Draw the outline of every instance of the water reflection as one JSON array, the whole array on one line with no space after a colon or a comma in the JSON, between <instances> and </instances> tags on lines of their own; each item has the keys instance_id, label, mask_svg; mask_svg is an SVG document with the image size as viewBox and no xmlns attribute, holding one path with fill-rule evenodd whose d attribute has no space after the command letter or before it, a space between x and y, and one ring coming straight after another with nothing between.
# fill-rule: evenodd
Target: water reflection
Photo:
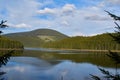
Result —
<instances>
[{"instance_id":1,"label":"water reflection","mask_svg":"<svg viewBox=\"0 0 120 80\"><path fill-rule=\"evenodd\" d=\"M8 80L61 80L62 77L63 79L64 80L89 80L91 79L89 74L94 74L99 75L103 76L102 75L98 69L99 68L95 65L88 63L79 63L73 62L69 60L65 60L60 62L61 63L56 64L52 65L54 64L49 63L49 61L47 61L35 58L29 57L13 57L9 63L8 61L8 63L5 67L1 68L8 73L6 75ZM112 72L114 72L114 69L110 68L106 68ZM36 64L37 63L39 64Z\"/></svg>"},{"instance_id":2,"label":"water reflection","mask_svg":"<svg viewBox=\"0 0 120 80\"><path fill-rule=\"evenodd\" d=\"M96 53L90 52L84 52L86 53L82 52L77 53L79 52L75 53L75 52L68 53L70 52L64 53L66 52L47 52L36 50L25 50L22 56L26 56L30 57L28 56L35 57L36 57L40 59L51 61L52 59L52 61L56 60L54 61L59 60L69 60L79 63L89 63L94 64L98 66L109 67L113 67L114 69L115 65L114 64L108 56L105 55L109 53L101 52L103 53L97 52L99 53L94 52Z\"/></svg>"},{"instance_id":3,"label":"water reflection","mask_svg":"<svg viewBox=\"0 0 120 80\"><path fill-rule=\"evenodd\" d=\"M45 66L49 67L47 66L52 66L50 63L44 60L41 60L37 58L29 57L11 57L10 63L11 62L16 62L20 64L21 62L21 64L32 65L40 67L47 67Z\"/></svg>"},{"instance_id":4,"label":"water reflection","mask_svg":"<svg viewBox=\"0 0 120 80\"><path fill-rule=\"evenodd\" d=\"M3 65L5 66L9 60L11 56L18 56L18 54L23 53L23 49L17 50L8 49L4 50L0 50L0 76L0 80L7 80L5 78L7 77L4 77L4 74L6 74L6 71L3 71L1 68Z\"/></svg>"},{"instance_id":5,"label":"water reflection","mask_svg":"<svg viewBox=\"0 0 120 80\"><path fill-rule=\"evenodd\" d=\"M70 52L72 53L66 52L62 52L56 51L58 52L52 51L48 51L32 50L24 50L24 52L22 53L17 54L17 52L16 52L7 64L6 66L2 67L2 71L6 72L8 73L3 76L8 80L91 80L90 75L88 74L93 74L97 75L102 76L101 72L99 71L97 66L103 67L105 69L109 70L109 71L114 73L115 72L114 67L114 65L109 58L105 55L107 53L92 53L84 52L86 53L80 52L81 53ZM120 72L120 69L117 71Z\"/></svg>"}]
</instances>

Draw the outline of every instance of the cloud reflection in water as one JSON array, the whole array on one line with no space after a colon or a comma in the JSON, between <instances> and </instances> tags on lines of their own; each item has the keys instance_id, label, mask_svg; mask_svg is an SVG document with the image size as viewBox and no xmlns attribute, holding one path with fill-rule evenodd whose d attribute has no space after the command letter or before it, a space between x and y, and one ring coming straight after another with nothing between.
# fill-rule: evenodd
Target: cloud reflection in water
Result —
<instances>
[{"instance_id":1,"label":"cloud reflection in water","mask_svg":"<svg viewBox=\"0 0 120 80\"><path fill-rule=\"evenodd\" d=\"M5 65L2 69L8 73L6 75L8 80L62 80L60 79L69 80L90 80L90 75L88 74L91 74L102 75L96 66L97 65L93 65L89 63L77 63L70 61L62 61L62 62L55 65L52 64L46 61L35 58L29 57L13 57L10 61L10 63L9 61L6 67ZM114 70L109 68L109 69L112 73Z\"/></svg>"}]
</instances>

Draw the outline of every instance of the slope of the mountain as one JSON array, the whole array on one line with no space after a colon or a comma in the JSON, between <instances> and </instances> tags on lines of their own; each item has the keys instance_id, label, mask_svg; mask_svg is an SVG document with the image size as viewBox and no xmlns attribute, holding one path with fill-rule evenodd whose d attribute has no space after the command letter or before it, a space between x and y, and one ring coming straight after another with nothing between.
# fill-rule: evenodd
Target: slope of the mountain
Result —
<instances>
[{"instance_id":1,"label":"slope of the mountain","mask_svg":"<svg viewBox=\"0 0 120 80\"><path fill-rule=\"evenodd\" d=\"M86 37L87 36L81 36L71 37L64 39L60 41L53 42L45 44L44 47L47 48L62 48L66 49L64 48L69 49L85 49L89 50L87 49L98 50L120 50L120 45L114 41L112 37L107 33L103 34L97 35L94 36L90 36ZM114 33L111 35L116 35L118 34L114 34Z\"/></svg>"},{"instance_id":2,"label":"slope of the mountain","mask_svg":"<svg viewBox=\"0 0 120 80\"><path fill-rule=\"evenodd\" d=\"M18 41L13 40L5 37L4 36L0 36L0 49L6 49L11 48L9 49L16 48L16 49L19 48L23 49L23 44Z\"/></svg>"},{"instance_id":3,"label":"slope of the mountain","mask_svg":"<svg viewBox=\"0 0 120 80\"><path fill-rule=\"evenodd\" d=\"M25 32L16 33L6 34L5 36L15 40L19 41L24 44L25 47L41 47L44 43L56 41L61 40L68 37L68 36L65 35L57 31L49 29L36 29L36 30Z\"/></svg>"}]
</instances>

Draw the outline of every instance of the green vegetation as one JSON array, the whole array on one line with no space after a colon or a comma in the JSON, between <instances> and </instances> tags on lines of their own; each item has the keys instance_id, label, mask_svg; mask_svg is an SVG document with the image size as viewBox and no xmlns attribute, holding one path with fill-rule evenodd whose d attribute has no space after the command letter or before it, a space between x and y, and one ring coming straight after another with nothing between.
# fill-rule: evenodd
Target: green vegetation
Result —
<instances>
[{"instance_id":1,"label":"green vegetation","mask_svg":"<svg viewBox=\"0 0 120 80\"><path fill-rule=\"evenodd\" d=\"M113 39L108 33L106 33L94 36L83 36L69 37L54 30L46 29L39 29L31 31L27 32L15 33L10 34L6 34L5 36L15 40L19 41L24 44L25 47L36 47L51 48L56 48L71 49L85 49L100 50L120 50L120 46L117 42L116 43ZM115 33L112 34L116 35Z\"/></svg>"},{"instance_id":2,"label":"green vegetation","mask_svg":"<svg viewBox=\"0 0 120 80\"><path fill-rule=\"evenodd\" d=\"M116 69L115 74L111 73L108 71L102 68L99 68L99 70L100 70L102 74L104 74L103 78L101 79L101 77L95 75L91 75L94 80L116 80L120 80L120 75L118 71L118 66L120 63L120 57L119 53L115 52L113 52L109 51L109 54L106 55L114 62L115 68ZM116 35L110 34L111 36L114 40L115 41L119 44L120 44L120 27L118 23L116 22L115 23L116 27L114 27L118 30L115 31ZM116 21L118 21L116 20L120 21L120 17L113 14L107 11L106 12Z\"/></svg>"},{"instance_id":3,"label":"green vegetation","mask_svg":"<svg viewBox=\"0 0 120 80\"><path fill-rule=\"evenodd\" d=\"M7 38L2 36L3 35L0 35L0 50L9 49L9 48L12 49L17 48L15 49L22 48L23 48L23 45L19 42L11 39L11 40ZM2 28L0 29L8 27L8 25L4 24L8 21L4 20L6 21L2 20L0 24L0 28ZM0 31L0 34L4 33L1 31Z\"/></svg>"},{"instance_id":4,"label":"green vegetation","mask_svg":"<svg viewBox=\"0 0 120 80\"><path fill-rule=\"evenodd\" d=\"M11 51L12 50L14 50L14 54L11 55L20 55L20 53L22 53L24 46L23 48L23 44L18 41L12 40L8 38L1 36L0 39L0 56L5 54Z\"/></svg>"},{"instance_id":5,"label":"green vegetation","mask_svg":"<svg viewBox=\"0 0 120 80\"><path fill-rule=\"evenodd\" d=\"M20 42L8 39L9 38L3 37L1 35L0 40L0 50L5 49L14 49L15 48L16 49L23 48L23 46Z\"/></svg>"},{"instance_id":6,"label":"green vegetation","mask_svg":"<svg viewBox=\"0 0 120 80\"><path fill-rule=\"evenodd\" d=\"M120 45L116 42L115 42L111 36L107 33L103 34L94 36L84 37L86 36L80 36L68 38L66 38L60 41L52 42L46 44L42 47L53 48L62 48L66 49L64 48L69 49L86 49L101 50L120 50ZM115 34L113 33L113 35L117 35Z\"/></svg>"},{"instance_id":7,"label":"green vegetation","mask_svg":"<svg viewBox=\"0 0 120 80\"><path fill-rule=\"evenodd\" d=\"M11 54L15 51L11 51L1 56L0 57L0 67L1 69L2 65L6 65L11 56ZM0 70L0 80L5 80L2 76L7 73Z\"/></svg>"},{"instance_id":8,"label":"green vegetation","mask_svg":"<svg viewBox=\"0 0 120 80\"><path fill-rule=\"evenodd\" d=\"M6 65L12 54L12 53L17 52L14 50L19 49L23 49L23 46L20 42L12 40L9 39L0 35L0 68L3 66L1 65ZM0 28L5 28L9 26L5 24L7 21L4 21L2 20L0 24ZM4 72L0 70L0 80L5 80L2 76L7 72ZM0 34L4 33L1 31L0 31ZM2 55L2 56L1 57L1 55Z\"/></svg>"},{"instance_id":9,"label":"green vegetation","mask_svg":"<svg viewBox=\"0 0 120 80\"><path fill-rule=\"evenodd\" d=\"M101 52L103 53L99 52L85 52L87 53L83 52L76 53L72 52L73 53L67 52L46 52L42 51L30 50L25 50L23 54L22 55L24 56L35 57L45 60L49 61L47 62L58 61L68 60L78 63L90 63L98 66L107 67L114 68L114 65L112 61L111 63L111 61L106 54L108 54L108 52L103 52L105 53ZM120 68L120 64L118 67Z\"/></svg>"},{"instance_id":10,"label":"green vegetation","mask_svg":"<svg viewBox=\"0 0 120 80\"><path fill-rule=\"evenodd\" d=\"M67 38L69 37L65 35L54 30L48 29L39 29L35 30L27 32L16 33L8 34L5 35L6 37L19 41L24 44L25 47L39 47L43 46L44 43L48 43L49 42L61 40L65 38Z\"/></svg>"}]
</instances>

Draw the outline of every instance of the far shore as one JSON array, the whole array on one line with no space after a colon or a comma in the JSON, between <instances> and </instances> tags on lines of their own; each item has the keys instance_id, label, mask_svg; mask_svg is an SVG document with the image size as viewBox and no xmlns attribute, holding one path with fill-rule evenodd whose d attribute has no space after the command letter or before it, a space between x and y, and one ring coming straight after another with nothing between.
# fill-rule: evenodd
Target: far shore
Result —
<instances>
[{"instance_id":1,"label":"far shore","mask_svg":"<svg viewBox=\"0 0 120 80\"><path fill-rule=\"evenodd\" d=\"M86 49L66 49L60 48L62 49L52 48L47 48L50 49L55 50L59 50L72 51L85 52L110 52L108 51L116 52L120 52L120 50L98 50Z\"/></svg>"},{"instance_id":2,"label":"far shore","mask_svg":"<svg viewBox=\"0 0 120 80\"><path fill-rule=\"evenodd\" d=\"M50 51L48 50L53 51L51 50L56 51L64 51L77 52L109 52L109 51L109 50L100 50L86 49L71 49L59 48L61 49L57 48L32 48L35 49L39 50L43 49L45 49L41 51ZM0 51L5 50L22 50L24 49L18 48L0 48ZM120 52L120 50L110 50L111 51L114 52ZM31 50L32 50L32 49L31 48Z\"/></svg>"},{"instance_id":3,"label":"far shore","mask_svg":"<svg viewBox=\"0 0 120 80\"><path fill-rule=\"evenodd\" d=\"M5 50L24 50L21 48L0 48L0 51Z\"/></svg>"},{"instance_id":4,"label":"far shore","mask_svg":"<svg viewBox=\"0 0 120 80\"><path fill-rule=\"evenodd\" d=\"M33 47L35 48L28 47L24 49L34 50L47 51L62 51L75 52L110 52L108 51L116 52L120 52L120 50L100 50L86 49L72 49L58 48L37 48Z\"/></svg>"}]
</instances>

